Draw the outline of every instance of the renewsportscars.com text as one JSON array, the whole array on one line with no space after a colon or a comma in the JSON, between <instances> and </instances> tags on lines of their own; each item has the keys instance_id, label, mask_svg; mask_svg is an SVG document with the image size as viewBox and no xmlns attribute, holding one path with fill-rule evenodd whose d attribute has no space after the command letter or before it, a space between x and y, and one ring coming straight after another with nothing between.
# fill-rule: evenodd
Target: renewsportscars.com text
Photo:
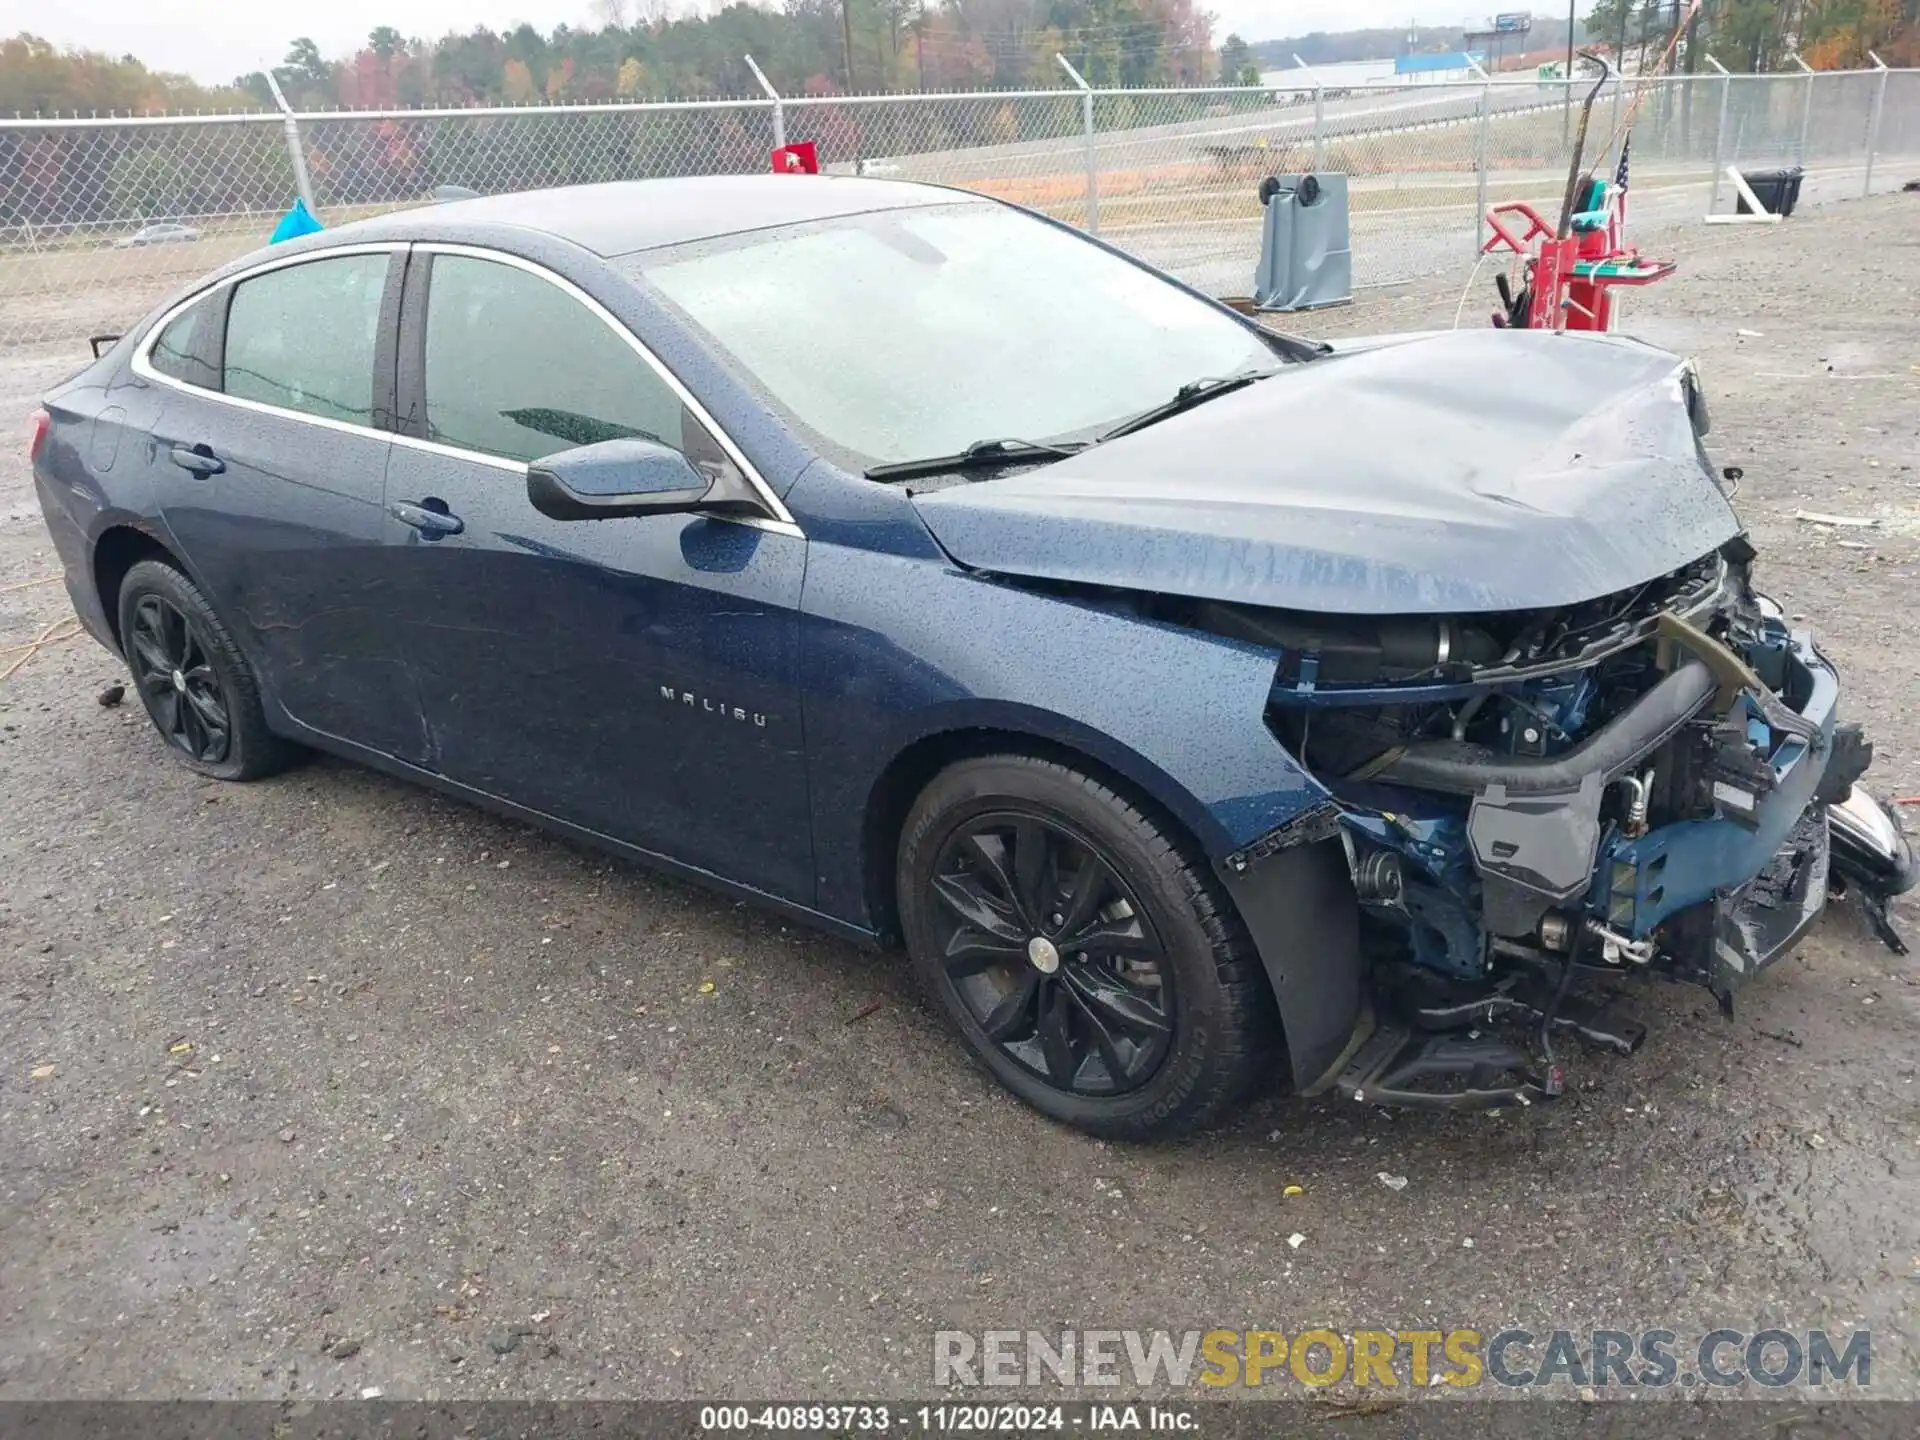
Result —
<instances>
[{"instance_id":1,"label":"renewsportscars.com text","mask_svg":"<svg viewBox=\"0 0 1920 1440\"><path fill-rule=\"evenodd\" d=\"M1668 1329L1535 1332L1521 1329L1356 1330L1348 1334L1314 1327L1289 1334L1278 1330L1130 1331L1126 1330L937 1332L933 1339L932 1379L937 1386L1042 1387L1093 1386L1251 1388L1273 1385L1380 1387L1477 1386L1623 1388L1871 1385L1871 1333L1858 1330L1836 1338L1823 1331L1719 1329L1686 1338Z\"/></svg>"}]
</instances>

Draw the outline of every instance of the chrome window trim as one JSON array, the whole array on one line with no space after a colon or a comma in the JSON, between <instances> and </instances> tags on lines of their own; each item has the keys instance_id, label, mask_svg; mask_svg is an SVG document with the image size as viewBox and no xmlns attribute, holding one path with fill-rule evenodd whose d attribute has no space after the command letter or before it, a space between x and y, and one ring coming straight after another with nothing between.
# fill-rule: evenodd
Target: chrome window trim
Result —
<instances>
[{"instance_id":1,"label":"chrome window trim","mask_svg":"<svg viewBox=\"0 0 1920 1440\"><path fill-rule=\"evenodd\" d=\"M690 391L617 317L581 288L547 268L522 257L484 247L446 242L416 242L415 249L426 253L454 255L507 265L536 276L559 289L599 319L643 361L700 421L747 480L774 522L798 530L791 513L732 439ZM467 455L474 453L457 447L440 447Z\"/></svg>"},{"instance_id":2,"label":"chrome window trim","mask_svg":"<svg viewBox=\"0 0 1920 1440\"><path fill-rule=\"evenodd\" d=\"M149 353L159 338L180 314L225 288L229 288L257 276L304 263L345 256L392 253L408 249L408 241L351 244L277 257L205 286L174 305L152 325L135 350L130 362L131 372L142 380L261 414L299 420L339 432L386 440L394 438L388 431L207 389L162 373L152 366Z\"/></svg>"},{"instance_id":3,"label":"chrome window trim","mask_svg":"<svg viewBox=\"0 0 1920 1440\"><path fill-rule=\"evenodd\" d=\"M387 254L411 249L458 255L509 265L533 274L562 290L604 323L651 368L709 431L740 471L770 514L766 517L715 514L707 517L804 540L804 532L747 457L685 386L612 313L570 281L524 258L478 246L436 242L386 241L334 246L271 259L206 285L173 305L152 325L133 353L129 369L142 380L255 413L299 421L342 433L356 435L480 464L525 478L529 465L502 457L240 397L190 384L156 370L150 362L150 351L166 328L182 313L219 291L255 277L299 264L352 255Z\"/></svg>"}]
</instances>

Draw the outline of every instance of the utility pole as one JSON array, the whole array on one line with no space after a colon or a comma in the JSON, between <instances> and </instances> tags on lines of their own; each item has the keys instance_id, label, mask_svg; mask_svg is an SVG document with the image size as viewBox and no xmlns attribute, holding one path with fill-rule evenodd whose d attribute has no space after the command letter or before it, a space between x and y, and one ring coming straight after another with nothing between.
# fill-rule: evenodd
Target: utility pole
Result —
<instances>
[{"instance_id":1,"label":"utility pole","mask_svg":"<svg viewBox=\"0 0 1920 1440\"><path fill-rule=\"evenodd\" d=\"M841 0L844 55L846 72L847 92L851 95L855 90L855 82L850 15L850 0Z\"/></svg>"}]
</instances>

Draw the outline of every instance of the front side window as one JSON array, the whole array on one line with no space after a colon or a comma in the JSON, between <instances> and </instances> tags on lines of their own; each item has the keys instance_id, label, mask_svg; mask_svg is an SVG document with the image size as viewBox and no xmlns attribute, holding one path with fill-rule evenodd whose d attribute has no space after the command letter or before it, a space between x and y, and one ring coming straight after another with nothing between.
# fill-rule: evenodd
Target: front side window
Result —
<instances>
[{"instance_id":1,"label":"front side window","mask_svg":"<svg viewBox=\"0 0 1920 1440\"><path fill-rule=\"evenodd\" d=\"M217 327L221 296L217 293L201 300L172 320L157 337L149 352L148 361L156 371L180 382L209 390L220 390L220 375L209 358L212 348L208 331Z\"/></svg>"},{"instance_id":2,"label":"front side window","mask_svg":"<svg viewBox=\"0 0 1920 1440\"><path fill-rule=\"evenodd\" d=\"M981 201L855 215L638 254L623 262L717 344L748 384L822 442L822 448L866 465L953 453L984 439L1080 440L1165 401L1189 381L1277 369L1282 358L1247 325L1166 280L1061 229L996 204Z\"/></svg>"},{"instance_id":3,"label":"front side window","mask_svg":"<svg viewBox=\"0 0 1920 1440\"><path fill-rule=\"evenodd\" d=\"M235 289L229 312L224 359L224 389L227 394L326 418L371 426L376 344L382 297L390 262L386 253L317 259L243 280Z\"/></svg>"},{"instance_id":4,"label":"front side window","mask_svg":"<svg viewBox=\"0 0 1920 1440\"><path fill-rule=\"evenodd\" d=\"M517 267L465 256L436 254L427 291L424 366L427 439L518 461L533 461L569 448L620 438L644 438L678 449L698 462L711 461L719 452L667 383L606 323L555 284Z\"/></svg>"}]
</instances>

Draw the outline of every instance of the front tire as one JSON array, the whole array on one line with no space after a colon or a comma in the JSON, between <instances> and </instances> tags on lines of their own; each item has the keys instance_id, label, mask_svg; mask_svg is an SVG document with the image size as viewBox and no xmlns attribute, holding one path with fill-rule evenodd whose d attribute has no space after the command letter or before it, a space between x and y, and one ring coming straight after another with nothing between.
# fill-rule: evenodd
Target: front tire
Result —
<instances>
[{"instance_id":1,"label":"front tire","mask_svg":"<svg viewBox=\"0 0 1920 1440\"><path fill-rule=\"evenodd\" d=\"M1149 1141L1200 1128L1248 1090L1271 1059L1272 1011L1259 961L1240 923L1183 837L1099 780L1057 762L1007 753L960 761L933 779L909 812L898 851L896 881L903 930L915 967L978 1061L1014 1094L1050 1117L1103 1138Z\"/></svg>"},{"instance_id":2,"label":"front tire","mask_svg":"<svg viewBox=\"0 0 1920 1440\"><path fill-rule=\"evenodd\" d=\"M144 708L175 759L197 773L222 780L247 781L284 769L297 752L294 746L268 731L254 673L198 587L177 569L159 560L143 560L128 569L118 596L119 631L125 657Z\"/></svg>"}]
</instances>

